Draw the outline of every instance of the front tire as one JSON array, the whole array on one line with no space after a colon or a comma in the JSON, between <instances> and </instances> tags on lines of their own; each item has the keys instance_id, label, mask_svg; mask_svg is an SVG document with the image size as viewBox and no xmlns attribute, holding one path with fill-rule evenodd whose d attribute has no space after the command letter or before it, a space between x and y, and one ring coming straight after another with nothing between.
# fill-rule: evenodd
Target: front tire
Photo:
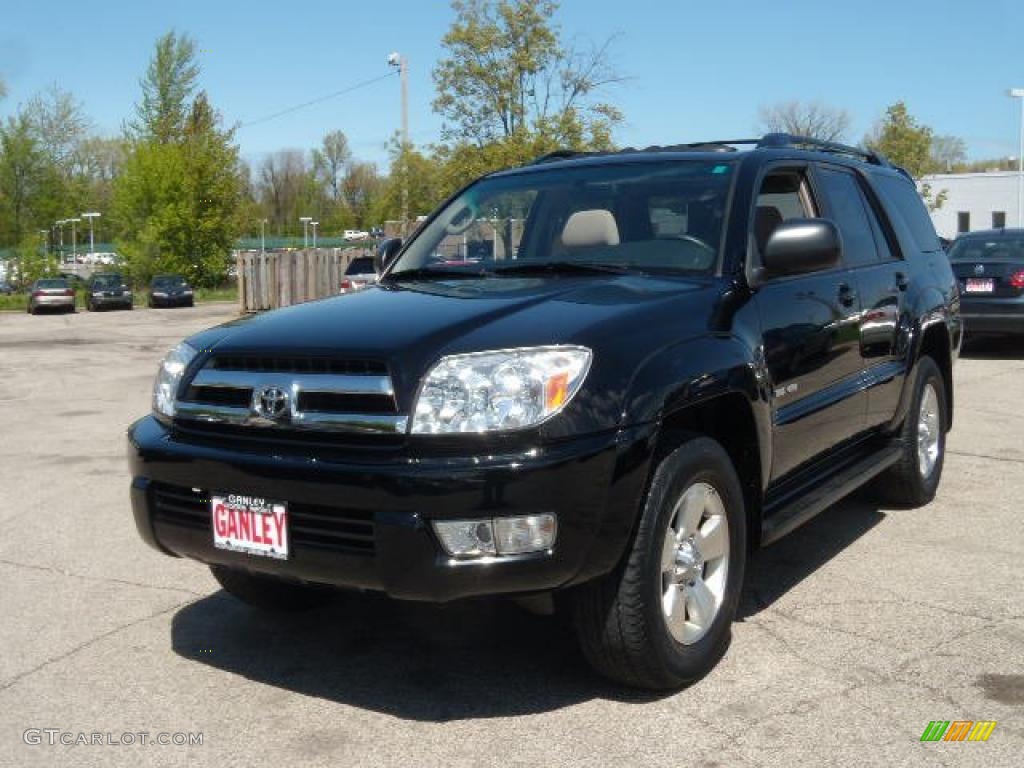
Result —
<instances>
[{"instance_id":1,"label":"front tire","mask_svg":"<svg viewBox=\"0 0 1024 768\"><path fill-rule=\"evenodd\" d=\"M210 565L210 571L226 592L245 603L258 609L271 612L296 612L311 609L329 602L334 595L334 591L329 588L289 581L220 565Z\"/></svg>"},{"instance_id":2,"label":"front tire","mask_svg":"<svg viewBox=\"0 0 1024 768\"><path fill-rule=\"evenodd\" d=\"M711 670L726 650L742 586L746 555L746 519L742 489L731 460L719 443L706 437L693 436L659 462L647 495L633 544L623 563L607 577L579 588L571 596L573 619L586 658L599 673L617 682L635 687L659 690L674 689L697 680Z\"/></svg>"},{"instance_id":3,"label":"front tire","mask_svg":"<svg viewBox=\"0 0 1024 768\"><path fill-rule=\"evenodd\" d=\"M879 477L878 489L883 500L900 506L915 507L929 503L935 496L942 474L948 425L948 402L945 383L938 366L931 357L925 356L918 361L912 401L899 435L902 451L899 461Z\"/></svg>"}]
</instances>

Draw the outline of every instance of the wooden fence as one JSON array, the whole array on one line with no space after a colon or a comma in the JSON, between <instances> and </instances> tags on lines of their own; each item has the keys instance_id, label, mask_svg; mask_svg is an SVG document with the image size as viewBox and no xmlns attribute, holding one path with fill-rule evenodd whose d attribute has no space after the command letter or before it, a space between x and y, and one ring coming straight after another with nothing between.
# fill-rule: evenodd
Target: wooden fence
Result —
<instances>
[{"instance_id":1,"label":"wooden fence","mask_svg":"<svg viewBox=\"0 0 1024 768\"><path fill-rule=\"evenodd\" d=\"M253 312L277 308L338 294L346 266L356 257L370 255L366 250L357 248L335 249L320 248L294 251L235 252L237 270L240 308L242 312Z\"/></svg>"}]
</instances>

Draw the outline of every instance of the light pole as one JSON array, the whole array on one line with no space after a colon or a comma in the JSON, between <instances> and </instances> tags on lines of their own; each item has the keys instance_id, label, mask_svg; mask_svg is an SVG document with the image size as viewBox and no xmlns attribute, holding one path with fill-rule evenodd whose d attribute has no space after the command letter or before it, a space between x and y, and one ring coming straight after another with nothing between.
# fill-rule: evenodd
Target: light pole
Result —
<instances>
[{"instance_id":1,"label":"light pole","mask_svg":"<svg viewBox=\"0 0 1024 768\"><path fill-rule=\"evenodd\" d=\"M312 248L316 251L316 244L317 228L319 225L319 221L311 221L310 224L312 228Z\"/></svg>"},{"instance_id":2,"label":"light pole","mask_svg":"<svg viewBox=\"0 0 1024 768\"><path fill-rule=\"evenodd\" d=\"M406 231L408 219L408 167L407 154L409 147L407 59L401 54L396 51L388 55L388 66L397 67L399 71L401 87L401 152L399 157L401 165L400 172L402 184L401 189L401 227L402 237L406 236Z\"/></svg>"},{"instance_id":3,"label":"light pole","mask_svg":"<svg viewBox=\"0 0 1024 768\"><path fill-rule=\"evenodd\" d=\"M59 260L61 263L65 263L65 258L63 250L63 227L67 222L67 220L57 220L55 223L58 228L59 236L59 243L58 250Z\"/></svg>"},{"instance_id":4,"label":"light pole","mask_svg":"<svg viewBox=\"0 0 1024 768\"><path fill-rule=\"evenodd\" d=\"M76 224L80 222L81 218L71 218L66 221L72 225L72 258L73 262L77 263L76 238Z\"/></svg>"},{"instance_id":5,"label":"light pole","mask_svg":"<svg viewBox=\"0 0 1024 768\"><path fill-rule=\"evenodd\" d=\"M1021 108L1021 115L1018 160L1018 204L1017 227L1024 227L1024 88L1012 88L1008 90L1008 95L1012 98L1016 98L1020 100Z\"/></svg>"},{"instance_id":6,"label":"light pole","mask_svg":"<svg viewBox=\"0 0 1024 768\"><path fill-rule=\"evenodd\" d=\"M94 253L94 218L101 217L101 214L97 212L85 212L81 214L81 218L86 218L89 220L90 254Z\"/></svg>"},{"instance_id":7,"label":"light pole","mask_svg":"<svg viewBox=\"0 0 1024 768\"><path fill-rule=\"evenodd\" d=\"M265 219L261 219L261 254L265 253L265 226L268 220L264 218Z\"/></svg>"},{"instance_id":8,"label":"light pole","mask_svg":"<svg viewBox=\"0 0 1024 768\"><path fill-rule=\"evenodd\" d=\"M312 221L312 217L305 216L298 219L303 223L304 233L304 249L308 248L308 224Z\"/></svg>"}]
</instances>

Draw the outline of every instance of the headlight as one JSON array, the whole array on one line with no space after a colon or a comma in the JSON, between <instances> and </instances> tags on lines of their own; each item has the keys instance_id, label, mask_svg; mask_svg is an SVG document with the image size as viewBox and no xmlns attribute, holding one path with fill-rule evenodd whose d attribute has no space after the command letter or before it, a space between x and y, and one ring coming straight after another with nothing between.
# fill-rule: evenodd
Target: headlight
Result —
<instances>
[{"instance_id":1,"label":"headlight","mask_svg":"<svg viewBox=\"0 0 1024 768\"><path fill-rule=\"evenodd\" d=\"M172 419L175 414L175 396L183 374L187 366L198 354L196 350L186 343L182 342L168 353L159 367L154 384L152 406L155 413Z\"/></svg>"},{"instance_id":2,"label":"headlight","mask_svg":"<svg viewBox=\"0 0 1024 768\"><path fill-rule=\"evenodd\" d=\"M590 367L592 351L584 347L553 346L453 355L441 359L426 375L415 406L411 432L421 434L477 433L520 429L535 426L561 411L579 390Z\"/></svg>"}]
</instances>

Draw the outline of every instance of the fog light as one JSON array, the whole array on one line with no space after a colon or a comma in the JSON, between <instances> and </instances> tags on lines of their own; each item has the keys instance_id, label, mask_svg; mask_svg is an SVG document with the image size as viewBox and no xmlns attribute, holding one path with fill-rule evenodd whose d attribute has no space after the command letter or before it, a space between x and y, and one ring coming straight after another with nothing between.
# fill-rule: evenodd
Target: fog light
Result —
<instances>
[{"instance_id":1,"label":"fog light","mask_svg":"<svg viewBox=\"0 0 1024 768\"><path fill-rule=\"evenodd\" d=\"M494 536L498 554L520 554L547 550L553 547L557 531L556 517L552 514L540 514L531 516L495 518L494 523Z\"/></svg>"},{"instance_id":2,"label":"fog light","mask_svg":"<svg viewBox=\"0 0 1024 768\"><path fill-rule=\"evenodd\" d=\"M440 541L447 553L453 557L460 558L479 557L496 554L492 522L487 520L434 521L433 525Z\"/></svg>"}]
</instances>

